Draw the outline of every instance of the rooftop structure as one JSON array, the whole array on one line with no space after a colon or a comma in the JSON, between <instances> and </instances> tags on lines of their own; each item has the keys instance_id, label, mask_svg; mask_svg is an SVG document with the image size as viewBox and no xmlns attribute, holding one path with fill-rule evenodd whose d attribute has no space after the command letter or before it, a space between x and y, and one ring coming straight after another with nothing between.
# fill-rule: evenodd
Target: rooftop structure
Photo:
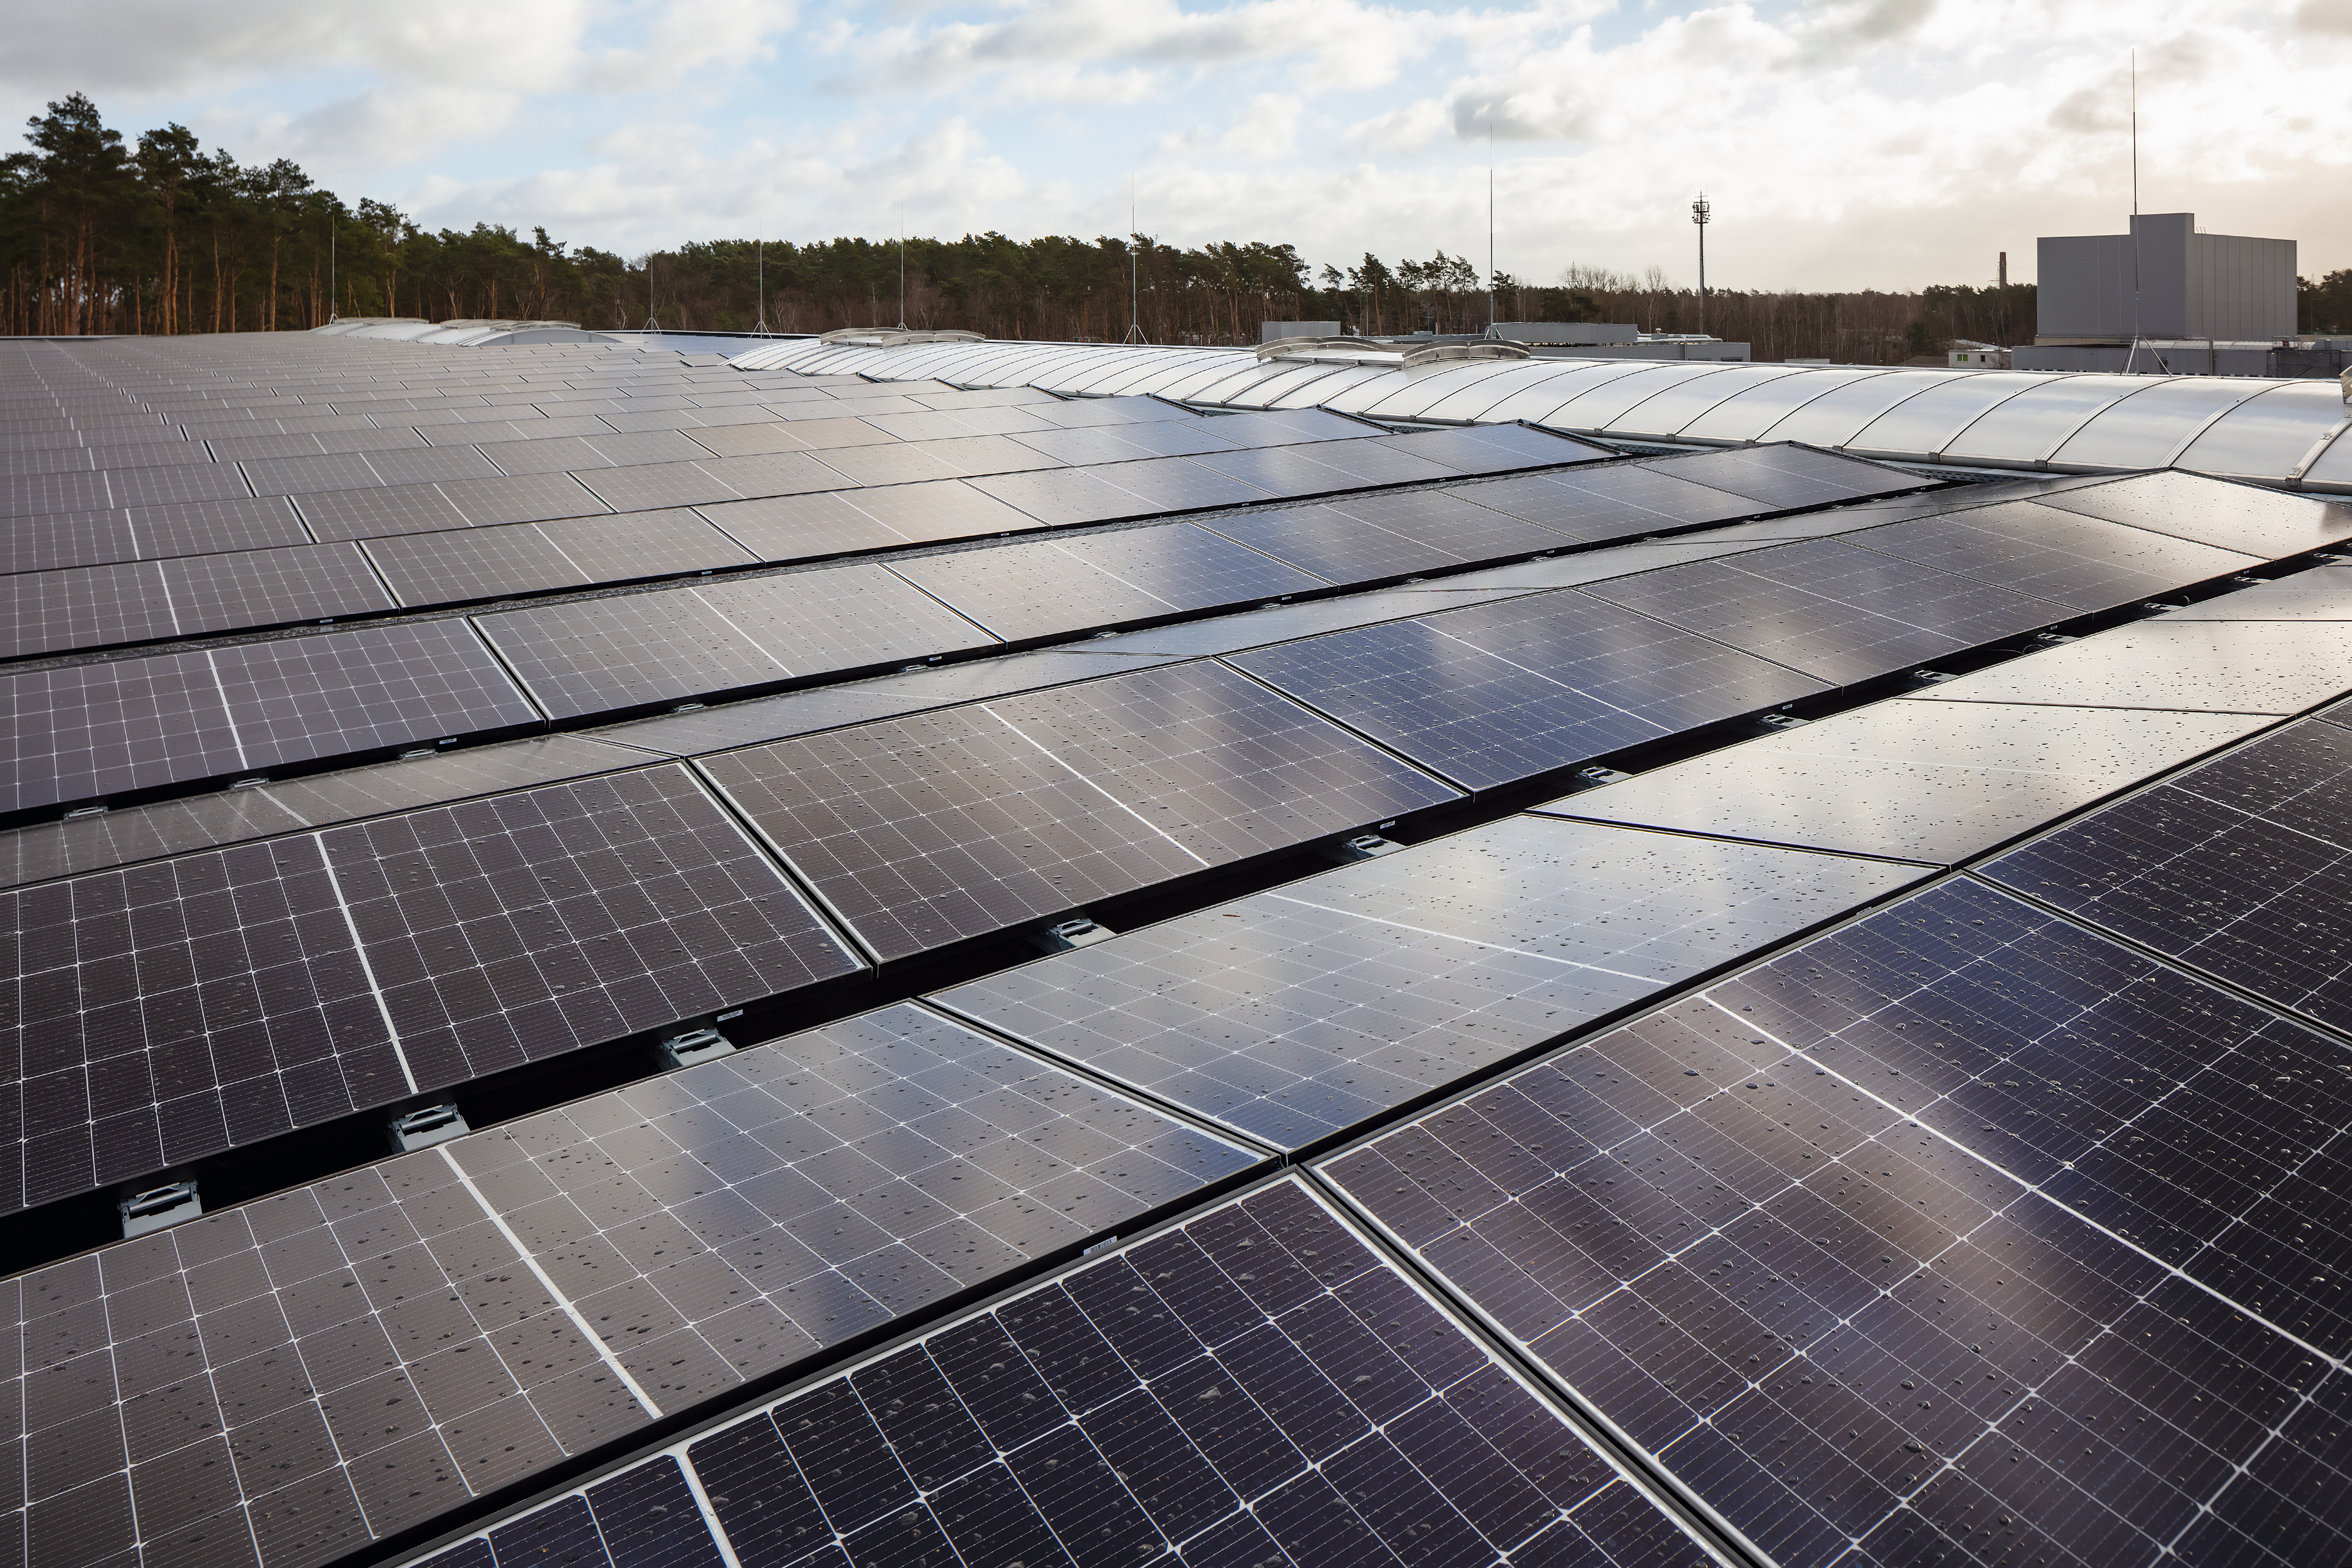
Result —
<instances>
[{"instance_id":1,"label":"rooftop structure","mask_svg":"<svg viewBox=\"0 0 2352 1568\"><path fill-rule=\"evenodd\" d=\"M2042 237L2038 242L2037 345L2128 342L2135 339L2207 339L2275 342L2297 331L2295 241L2208 234L2197 229L2193 213L2134 215L2126 235Z\"/></svg>"},{"instance_id":2,"label":"rooftop structure","mask_svg":"<svg viewBox=\"0 0 2352 1568\"><path fill-rule=\"evenodd\" d=\"M768 342L729 363L648 340L413 342L349 334L0 344L10 759L0 829L10 1005L0 1196L16 1480L3 1536L26 1568L794 1568L800 1564L1576 1563L1627 1568L1927 1563L1966 1555L2142 1563L2352 1556L2336 1412L2352 1387L2336 1247L2352 1209L2329 1163L2352 1119L2352 922L2334 879L2351 847L2352 506L2184 469L2177 407L2139 379L1011 344L881 333ZM1957 428L2073 385L2072 435L2002 471L1872 460L1782 430L1826 399L1853 430ZM2067 445L2130 429L2168 444L2169 468ZM2283 390L2234 384L2200 431Z\"/></svg>"}]
</instances>

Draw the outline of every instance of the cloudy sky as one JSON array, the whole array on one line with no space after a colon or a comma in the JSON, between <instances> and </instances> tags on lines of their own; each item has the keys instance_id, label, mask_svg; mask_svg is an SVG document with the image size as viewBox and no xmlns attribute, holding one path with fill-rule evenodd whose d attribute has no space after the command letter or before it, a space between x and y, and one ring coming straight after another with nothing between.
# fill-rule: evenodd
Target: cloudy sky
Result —
<instances>
[{"instance_id":1,"label":"cloudy sky","mask_svg":"<svg viewBox=\"0 0 2352 1568\"><path fill-rule=\"evenodd\" d=\"M2130 204L2126 58L2138 49L2142 208L2194 211L2210 230L2296 237L2305 275L2351 265L2352 0L1843 0L1692 6L1667 0L1561 0L1492 9L1332 0L39 0L16 13L0 58L0 110L21 117L79 88L127 132L176 119L248 162L289 155L348 199L373 195L436 226L488 220L631 253L698 237L808 238L911 232L1125 233L1132 174L1140 230L1162 240L1290 239L1315 263L1447 251L1485 263L1490 155L1498 190L1497 266L1544 281L1571 262L1693 275L1689 200L1703 186L1714 204L1708 279L1715 286L1822 289L1990 281L1998 250L2029 281L2035 235L2118 230Z\"/></svg>"}]
</instances>

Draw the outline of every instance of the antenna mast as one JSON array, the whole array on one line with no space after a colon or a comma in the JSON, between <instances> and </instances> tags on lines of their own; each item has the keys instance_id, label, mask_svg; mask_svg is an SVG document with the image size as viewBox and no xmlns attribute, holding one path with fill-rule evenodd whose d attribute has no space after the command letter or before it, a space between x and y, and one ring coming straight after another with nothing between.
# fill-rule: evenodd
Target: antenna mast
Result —
<instances>
[{"instance_id":1,"label":"antenna mast","mask_svg":"<svg viewBox=\"0 0 2352 1568\"><path fill-rule=\"evenodd\" d=\"M905 301L906 298L905 227L903 201L900 205L898 229L899 267L898 271L898 326L901 331L907 328Z\"/></svg>"},{"instance_id":2,"label":"antenna mast","mask_svg":"<svg viewBox=\"0 0 2352 1568\"><path fill-rule=\"evenodd\" d=\"M330 324L340 319L336 306L337 285L336 280L336 236L331 216L330 225L331 256L330 300Z\"/></svg>"},{"instance_id":3,"label":"antenna mast","mask_svg":"<svg viewBox=\"0 0 2352 1568\"><path fill-rule=\"evenodd\" d=\"M1489 261L1488 274L1489 332L1490 336L1496 324L1496 238L1495 174L1491 108L1488 114L1489 123Z\"/></svg>"},{"instance_id":4,"label":"antenna mast","mask_svg":"<svg viewBox=\"0 0 2352 1568\"><path fill-rule=\"evenodd\" d=\"M1706 330L1706 306L1707 295L1705 268L1705 227L1711 220L1711 206L1703 191L1691 205L1692 220L1698 229L1698 326L1702 335Z\"/></svg>"},{"instance_id":5,"label":"antenna mast","mask_svg":"<svg viewBox=\"0 0 2352 1568\"><path fill-rule=\"evenodd\" d=\"M2139 211L2139 188L2137 153L2137 77L2136 48L2131 51L2130 79L2130 132L2133 213L2136 217Z\"/></svg>"},{"instance_id":6,"label":"antenna mast","mask_svg":"<svg viewBox=\"0 0 2352 1568\"><path fill-rule=\"evenodd\" d=\"M1136 220L1136 176L1130 173L1130 302L1131 311L1130 327L1124 342L1139 343L1145 342L1139 328L1139 249L1137 244Z\"/></svg>"},{"instance_id":7,"label":"antenna mast","mask_svg":"<svg viewBox=\"0 0 2352 1568\"><path fill-rule=\"evenodd\" d=\"M755 240L755 272L758 300L758 310L754 331L761 335L770 335L771 331L765 320L764 308L763 241Z\"/></svg>"}]
</instances>

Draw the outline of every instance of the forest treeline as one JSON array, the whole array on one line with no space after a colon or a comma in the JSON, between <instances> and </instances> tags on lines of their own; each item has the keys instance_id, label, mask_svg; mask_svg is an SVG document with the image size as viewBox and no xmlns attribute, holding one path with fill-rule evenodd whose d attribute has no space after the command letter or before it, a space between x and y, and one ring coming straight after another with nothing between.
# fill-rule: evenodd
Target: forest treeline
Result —
<instances>
[{"instance_id":1,"label":"forest treeline","mask_svg":"<svg viewBox=\"0 0 2352 1568\"><path fill-rule=\"evenodd\" d=\"M1139 237L1010 238L993 232L947 239L698 242L635 258L491 225L432 231L373 198L348 204L288 159L247 166L176 123L127 140L79 92L29 121L26 150L0 159L0 333L194 333L309 329L338 316L571 320L585 326L799 332L894 323L965 329L1001 338L1213 344L1256 343L1263 320L1335 320L1361 333L1481 331L1490 317L1488 283L1468 259L1438 250L1429 260L1313 267L1290 244L1219 242L1182 248ZM1493 314L1505 321L1612 321L1749 342L1753 357L1886 363L1942 353L1954 338L2008 344L2031 339L2035 305L2032 285L1845 292L1713 289L1705 300L1654 267L1642 277L1571 265L1548 284L1499 273L1491 280ZM2327 331L2352 321L2352 272L2303 285L2306 325Z\"/></svg>"}]
</instances>

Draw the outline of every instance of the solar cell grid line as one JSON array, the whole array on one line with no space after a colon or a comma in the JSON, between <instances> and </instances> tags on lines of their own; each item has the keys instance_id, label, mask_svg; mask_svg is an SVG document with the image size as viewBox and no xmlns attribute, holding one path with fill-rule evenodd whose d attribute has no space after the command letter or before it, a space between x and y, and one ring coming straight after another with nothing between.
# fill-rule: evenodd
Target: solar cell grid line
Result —
<instances>
[{"instance_id":1,"label":"solar cell grid line","mask_svg":"<svg viewBox=\"0 0 2352 1568\"><path fill-rule=\"evenodd\" d=\"M1664 528L1688 527L1755 515L1760 508L1753 501L1675 478L1659 465L1620 465L1584 470L1540 473L1461 486L1447 492L1584 542Z\"/></svg>"},{"instance_id":2,"label":"solar cell grid line","mask_svg":"<svg viewBox=\"0 0 2352 1568\"><path fill-rule=\"evenodd\" d=\"M643 764L644 756L584 736L556 734L467 748L206 795L117 808L98 816L32 824L0 833L0 886L16 886L474 796Z\"/></svg>"},{"instance_id":3,"label":"solar cell grid line","mask_svg":"<svg viewBox=\"0 0 2352 1568\"><path fill-rule=\"evenodd\" d=\"M142 1521L165 1502L258 1537L258 1568L298 1568L416 1527L560 1459L627 1439L651 1418L622 1380L636 1383L665 1413L685 1412L881 1324L1247 1169L1256 1156L920 1009L903 1004L253 1202L25 1276L33 1308L35 1399L7 1401L1 1421L59 1445L73 1420L112 1415L111 1449L88 1468L128 1481ZM44 1468L32 1499L36 1531L75 1506L69 1463ZM104 1516L82 1521L100 1552L118 1550Z\"/></svg>"},{"instance_id":4,"label":"solar cell grid line","mask_svg":"<svg viewBox=\"0 0 2352 1568\"><path fill-rule=\"evenodd\" d=\"M1768 847L1716 841L1516 817L1153 925L936 994L937 1005L1278 1148L1295 1152L1567 1036L1582 1026L1912 883L1919 870Z\"/></svg>"},{"instance_id":5,"label":"solar cell grid line","mask_svg":"<svg viewBox=\"0 0 2352 1568\"><path fill-rule=\"evenodd\" d=\"M2059 910L2342 1031L2352 1025L2352 977L2342 956L2344 919L2339 905L2352 863L2352 816L2347 816L2347 773L2352 772L2352 734L2333 723L2304 719L2015 848L1983 868L1984 876Z\"/></svg>"},{"instance_id":6,"label":"solar cell grid line","mask_svg":"<svg viewBox=\"0 0 2352 1568\"><path fill-rule=\"evenodd\" d=\"M1754 571L1729 559L1690 563L1590 586L1581 591L1835 684L1858 682L2002 637L2038 629L2070 616L2062 605L1905 562L1883 570L1865 564L1866 552L1830 539L1744 553L1738 561L1777 556Z\"/></svg>"},{"instance_id":7,"label":"solar cell grid line","mask_svg":"<svg viewBox=\"0 0 2352 1568\"><path fill-rule=\"evenodd\" d=\"M2037 504L2138 527L2198 542L2274 560L2343 541L2352 534L2352 503L2285 494L2271 489L2168 470L2055 492L2037 500Z\"/></svg>"},{"instance_id":8,"label":"solar cell grid line","mask_svg":"<svg viewBox=\"0 0 2352 1568\"><path fill-rule=\"evenodd\" d=\"M1846 543L1979 579L2085 611L2114 608L2236 573L2261 563L2254 557L2091 519L2053 518L2053 509L2021 500L1896 522L1842 536Z\"/></svg>"},{"instance_id":9,"label":"solar cell grid line","mask_svg":"<svg viewBox=\"0 0 2352 1568\"><path fill-rule=\"evenodd\" d=\"M0 1205L13 1212L149 1174L168 1166L397 1099L411 1089L317 841L295 838L210 852L5 894L6 968L15 994L9 1092L22 1108L0 1160Z\"/></svg>"},{"instance_id":10,"label":"solar cell grid line","mask_svg":"<svg viewBox=\"0 0 2352 1568\"><path fill-rule=\"evenodd\" d=\"M160 564L147 561L18 574L0 579L0 657L21 658L78 647L166 638L180 630Z\"/></svg>"},{"instance_id":11,"label":"solar cell grid line","mask_svg":"<svg viewBox=\"0 0 2352 1568\"><path fill-rule=\"evenodd\" d=\"M1044 753L985 706L879 721L699 759L703 771L878 959L885 963L1080 908L1087 903L1198 871L1209 863L1140 819L1117 798Z\"/></svg>"},{"instance_id":12,"label":"solar cell grid line","mask_svg":"<svg viewBox=\"0 0 2352 1568\"><path fill-rule=\"evenodd\" d=\"M1213 1563L1483 1561L1695 1568L1714 1559L1503 1363L1293 1178L1069 1273L654 1458L642 1469L666 1480L682 1455L740 1568L848 1563L1071 1563L1161 1559ZM500 1537L551 1539L587 1510L570 1498L492 1530L427 1561L438 1568L507 1567Z\"/></svg>"},{"instance_id":13,"label":"solar cell grid line","mask_svg":"<svg viewBox=\"0 0 2352 1568\"><path fill-rule=\"evenodd\" d=\"M2256 1199L2248 1163L2286 1173L2270 1148L2242 1164L2214 1128L2188 1119L2269 1098L2237 1077L2333 1054L2316 1036L1980 886L1946 883L1328 1161L1325 1174L1599 1413L1779 1561L1825 1561L1855 1542L1864 1562L1922 1561L1939 1552L2124 1562L2253 1560L2252 1540L2297 1541L2296 1560L2340 1551L2339 1478L2310 1442L2331 1426L2344 1373L2221 1287L2198 1288L2199 1249L2242 1222L2224 1211ZM2311 1118L2272 1102L2287 1128L2263 1142L2293 1143Z\"/></svg>"},{"instance_id":14,"label":"solar cell grid line","mask_svg":"<svg viewBox=\"0 0 2352 1568\"><path fill-rule=\"evenodd\" d=\"M1567 816L1949 865L1969 858L2267 726L2268 716L1980 703L1939 704L1897 700L1877 703L1654 769L1600 790L1582 792L1536 809Z\"/></svg>"}]
</instances>

